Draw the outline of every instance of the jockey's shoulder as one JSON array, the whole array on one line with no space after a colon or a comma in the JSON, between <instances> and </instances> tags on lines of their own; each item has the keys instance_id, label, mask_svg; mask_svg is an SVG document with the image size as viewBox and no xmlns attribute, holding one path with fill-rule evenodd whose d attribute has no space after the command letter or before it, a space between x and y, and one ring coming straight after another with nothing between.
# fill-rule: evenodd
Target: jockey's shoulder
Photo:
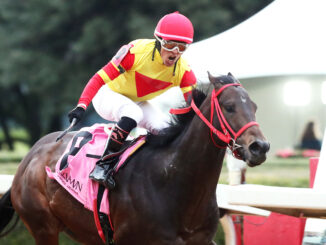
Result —
<instances>
[{"instance_id":1,"label":"jockey's shoulder","mask_svg":"<svg viewBox=\"0 0 326 245\"><path fill-rule=\"evenodd\" d=\"M133 46L130 50L131 53L139 53L148 52L152 52L155 44L155 39L138 39L131 42L129 43L133 45Z\"/></svg>"},{"instance_id":2,"label":"jockey's shoulder","mask_svg":"<svg viewBox=\"0 0 326 245\"><path fill-rule=\"evenodd\" d=\"M186 59L185 59L181 56L179 60L178 64L183 70L190 71L191 69L191 68L188 63Z\"/></svg>"}]
</instances>

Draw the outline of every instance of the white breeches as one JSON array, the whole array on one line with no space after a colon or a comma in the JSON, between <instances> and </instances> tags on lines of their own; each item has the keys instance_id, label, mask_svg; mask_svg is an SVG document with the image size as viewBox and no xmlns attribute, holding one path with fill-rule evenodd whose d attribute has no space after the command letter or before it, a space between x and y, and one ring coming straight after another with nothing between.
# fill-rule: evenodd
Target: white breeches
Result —
<instances>
[{"instance_id":1,"label":"white breeches","mask_svg":"<svg viewBox=\"0 0 326 245\"><path fill-rule=\"evenodd\" d=\"M160 130L169 126L170 118L154 106L147 101L139 102L135 102L121 94L112 91L107 85L103 85L100 89L95 96L92 101L94 107L97 113L104 119L117 122L124 116L134 119L137 123L138 127L144 128L152 133L156 134Z\"/></svg>"}]
</instances>

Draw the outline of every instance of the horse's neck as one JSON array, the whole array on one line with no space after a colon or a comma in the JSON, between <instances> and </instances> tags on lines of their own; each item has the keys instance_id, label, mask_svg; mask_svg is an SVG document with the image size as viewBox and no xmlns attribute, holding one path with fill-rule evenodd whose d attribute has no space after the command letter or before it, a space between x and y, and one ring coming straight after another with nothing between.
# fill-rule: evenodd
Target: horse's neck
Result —
<instances>
[{"instance_id":1,"label":"horse's neck","mask_svg":"<svg viewBox=\"0 0 326 245\"><path fill-rule=\"evenodd\" d=\"M207 177L212 174L216 176L216 172L220 170L219 163L222 163L224 157L225 151L224 149L217 148L212 141L210 134L210 129L203 122L199 117L195 116L189 127L187 131L183 136L182 143L182 148L187 149L184 153L180 152L180 156L188 160L180 163L180 168L189 169L194 169L194 174L197 175L201 173Z\"/></svg>"},{"instance_id":2,"label":"horse's neck","mask_svg":"<svg viewBox=\"0 0 326 245\"><path fill-rule=\"evenodd\" d=\"M215 198L216 188L222 165L225 153L225 149L217 148L213 143L210 137L210 130L196 115L188 128L178 140L178 146L171 164L166 167L165 172L170 190L173 189L174 195L174 201L178 210L177 212L184 226L190 229L195 229L195 225L194 220L198 220L202 222L207 218L207 213L216 212L216 200ZM171 170L171 178L167 177L169 174Z\"/></svg>"},{"instance_id":3,"label":"horse's neck","mask_svg":"<svg viewBox=\"0 0 326 245\"><path fill-rule=\"evenodd\" d=\"M216 186L221 169L223 160L225 153L225 149L217 148L211 140L209 127L196 115L187 129L178 141L178 149L174 157L176 159L173 164L180 174L180 178L183 178L183 182L188 182L189 187L196 185L205 185L206 187L215 191ZM208 110L202 113L208 118L209 112Z\"/></svg>"}]
</instances>

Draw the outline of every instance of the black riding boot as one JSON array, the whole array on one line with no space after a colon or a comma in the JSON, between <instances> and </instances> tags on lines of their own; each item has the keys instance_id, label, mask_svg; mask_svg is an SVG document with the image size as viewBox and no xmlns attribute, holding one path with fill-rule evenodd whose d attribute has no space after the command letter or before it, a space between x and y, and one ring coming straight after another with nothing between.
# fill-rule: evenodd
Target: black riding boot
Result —
<instances>
[{"instance_id":1,"label":"black riding boot","mask_svg":"<svg viewBox=\"0 0 326 245\"><path fill-rule=\"evenodd\" d=\"M113 178L114 170L114 166L116 158L118 157L116 153L120 151L122 146L129 134L132 129L136 127L136 121L130 118L126 117L122 117L120 121L115 126L112 130L110 137L107 142L104 152L100 160L96 164L94 170L90 173L89 177L103 185L107 188L112 189L115 187L115 182Z\"/></svg>"}]
</instances>

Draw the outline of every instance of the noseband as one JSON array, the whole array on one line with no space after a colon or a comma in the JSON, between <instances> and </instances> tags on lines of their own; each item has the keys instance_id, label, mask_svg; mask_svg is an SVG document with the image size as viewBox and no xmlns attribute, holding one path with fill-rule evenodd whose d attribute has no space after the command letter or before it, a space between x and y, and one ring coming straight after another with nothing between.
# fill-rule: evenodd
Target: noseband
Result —
<instances>
[{"instance_id":1,"label":"noseband","mask_svg":"<svg viewBox=\"0 0 326 245\"><path fill-rule=\"evenodd\" d=\"M233 83L231 84L227 84L221 87L217 92L213 89L211 97L211 106L210 121L204 116L195 104L193 99L191 102L191 106L181 109L171 109L170 112L172 114L183 114L189 112L192 108L195 112L201 119L210 129L211 138L215 146L220 148L224 148L229 147L233 153L238 159L240 157L237 152L237 149L241 147L241 146L235 143L237 139L244 131L250 127L260 125L256 121L252 121L246 124L236 132L233 130L225 118L222 112L219 102L217 98L227 87L234 86L242 86L238 83ZM214 116L214 107L220 124L221 131L215 128L212 124ZM218 145L213 138L214 133L220 140L226 144L225 146Z\"/></svg>"}]
</instances>

